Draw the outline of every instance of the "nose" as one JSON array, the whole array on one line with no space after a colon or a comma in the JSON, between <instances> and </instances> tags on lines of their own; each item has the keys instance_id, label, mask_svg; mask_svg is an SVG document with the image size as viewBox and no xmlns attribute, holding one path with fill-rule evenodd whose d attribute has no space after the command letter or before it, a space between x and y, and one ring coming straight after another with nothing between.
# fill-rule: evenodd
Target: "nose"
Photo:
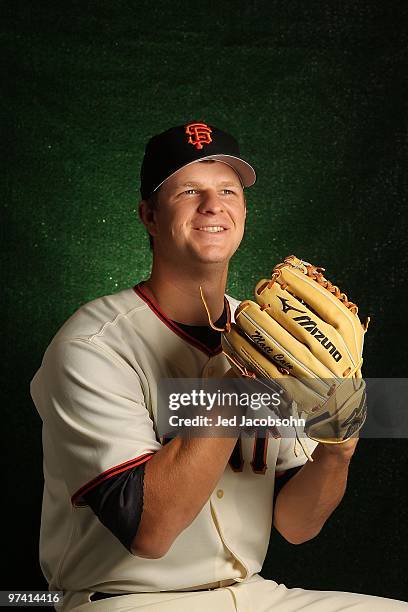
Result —
<instances>
[{"instance_id":1,"label":"nose","mask_svg":"<svg viewBox=\"0 0 408 612\"><path fill-rule=\"evenodd\" d=\"M217 214L223 210L223 204L218 195L216 190L207 190L202 192L199 206L198 211L203 214Z\"/></svg>"}]
</instances>

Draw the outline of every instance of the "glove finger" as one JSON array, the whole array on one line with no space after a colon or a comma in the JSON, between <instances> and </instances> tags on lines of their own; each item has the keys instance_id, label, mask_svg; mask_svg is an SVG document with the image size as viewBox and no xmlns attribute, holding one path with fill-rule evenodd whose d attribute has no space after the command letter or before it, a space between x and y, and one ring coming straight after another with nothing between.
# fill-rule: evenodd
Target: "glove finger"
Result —
<instances>
[{"instance_id":1,"label":"glove finger","mask_svg":"<svg viewBox=\"0 0 408 612\"><path fill-rule=\"evenodd\" d=\"M266 313L281 325L296 339L308 347L312 354L327 367L329 372L325 376L341 377L349 370L354 368L357 364L343 339L338 332L287 291L282 289L278 282L274 282L271 287L267 281L262 281L257 285L256 292L257 301L265 308L264 312Z\"/></svg>"},{"instance_id":2,"label":"glove finger","mask_svg":"<svg viewBox=\"0 0 408 612\"><path fill-rule=\"evenodd\" d=\"M286 369L291 374L297 377L306 377L331 378L334 374L327 366L317 359L309 349L292 335L266 312L261 310L259 305L252 301L248 300L240 304L235 315L236 323L267 357L279 367Z\"/></svg>"},{"instance_id":3,"label":"glove finger","mask_svg":"<svg viewBox=\"0 0 408 612\"><path fill-rule=\"evenodd\" d=\"M343 304L341 300L314 279L289 263L287 263L278 269L281 271L277 282L285 287L288 291L306 302L318 315L323 320L337 330L342 337L346 339L353 359L356 363L359 361L362 351L364 331L358 316Z\"/></svg>"},{"instance_id":4,"label":"glove finger","mask_svg":"<svg viewBox=\"0 0 408 612\"><path fill-rule=\"evenodd\" d=\"M224 352L227 356L231 356L250 371L254 372L258 376L266 378L280 378L286 375L278 370L277 366L259 351L253 343L240 332L237 324L232 324L230 332L222 334L222 347Z\"/></svg>"}]
</instances>

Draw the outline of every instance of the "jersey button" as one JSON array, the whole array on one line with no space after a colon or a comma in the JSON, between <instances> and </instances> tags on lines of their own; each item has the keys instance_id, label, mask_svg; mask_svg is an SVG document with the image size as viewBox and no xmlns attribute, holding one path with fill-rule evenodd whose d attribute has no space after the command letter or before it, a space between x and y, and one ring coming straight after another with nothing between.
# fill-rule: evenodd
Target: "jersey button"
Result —
<instances>
[{"instance_id":1,"label":"jersey button","mask_svg":"<svg viewBox=\"0 0 408 612\"><path fill-rule=\"evenodd\" d=\"M224 495L224 491L222 489L218 489L216 495L217 493L217 496L220 500Z\"/></svg>"}]
</instances>

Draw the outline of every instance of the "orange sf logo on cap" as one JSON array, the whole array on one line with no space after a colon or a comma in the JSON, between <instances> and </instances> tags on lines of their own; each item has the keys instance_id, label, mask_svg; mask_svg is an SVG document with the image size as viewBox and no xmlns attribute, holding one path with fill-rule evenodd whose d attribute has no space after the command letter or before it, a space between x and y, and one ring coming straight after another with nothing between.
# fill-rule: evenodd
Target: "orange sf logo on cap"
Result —
<instances>
[{"instance_id":1,"label":"orange sf logo on cap","mask_svg":"<svg viewBox=\"0 0 408 612\"><path fill-rule=\"evenodd\" d=\"M208 144L212 142L212 139L210 135L212 131L208 125L204 123L191 123L186 126L185 133L189 136L188 143L193 145L198 149L202 149L204 144Z\"/></svg>"}]
</instances>

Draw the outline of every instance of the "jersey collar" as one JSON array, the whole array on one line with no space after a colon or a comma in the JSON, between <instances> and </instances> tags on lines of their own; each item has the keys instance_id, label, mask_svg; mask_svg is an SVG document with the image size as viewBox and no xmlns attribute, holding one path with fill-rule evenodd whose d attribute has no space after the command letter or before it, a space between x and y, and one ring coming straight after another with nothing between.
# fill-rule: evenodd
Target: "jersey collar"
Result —
<instances>
[{"instance_id":1,"label":"jersey collar","mask_svg":"<svg viewBox=\"0 0 408 612\"><path fill-rule=\"evenodd\" d=\"M222 348L221 344L213 349L211 349L178 326L175 322L168 318L166 314L161 310L158 304L153 301L151 297L147 295L143 288L143 281L132 288L138 296L142 299L158 318L172 331L181 338L210 357L220 354L222 352ZM230 307L227 299L224 295L224 302L229 318L230 316Z\"/></svg>"}]
</instances>

